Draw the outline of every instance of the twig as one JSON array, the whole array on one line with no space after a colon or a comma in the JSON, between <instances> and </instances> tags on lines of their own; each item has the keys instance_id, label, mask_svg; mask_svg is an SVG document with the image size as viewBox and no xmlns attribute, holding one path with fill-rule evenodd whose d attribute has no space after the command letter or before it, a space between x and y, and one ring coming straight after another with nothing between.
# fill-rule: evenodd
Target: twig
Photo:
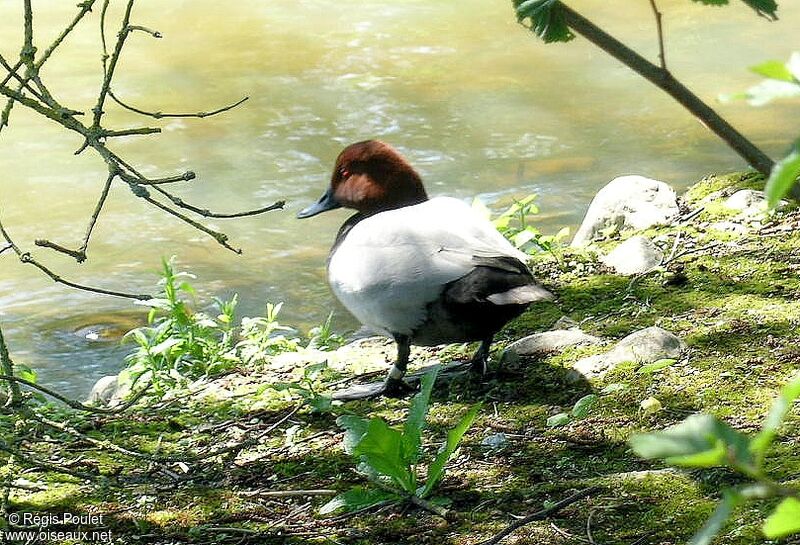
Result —
<instances>
[{"instance_id":1,"label":"twig","mask_svg":"<svg viewBox=\"0 0 800 545\"><path fill-rule=\"evenodd\" d=\"M700 206L679 220L679 225L686 224L697 216L704 211L705 207L704 206Z\"/></svg>"},{"instance_id":2,"label":"twig","mask_svg":"<svg viewBox=\"0 0 800 545\"><path fill-rule=\"evenodd\" d=\"M685 250L676 254L669 259L662 262L662 266L665 266L673 261L685 256L695 253L704 251L718 247L725 243L718 241L702 246Z\"/></svg>"},{"instance_id":3,"label":"twig","mask_svg":"<svg viewBox=\"0 0 800 545\"><path fill-rule=\"evenodd\" d=\"M92 126L95 129L99 129L106 97L109 91L112 79L124 45L130 30L129 23L134 0L128 0L127 5L122 20L121 29L120 29L114 51L111 56L105 69L105 75L96 104L93 109L94 116ZM104 18L107 7L107 1L103 9L103 17L101 23L101 30L104 25ZM105 50L105 39L103 36L104 50L104 60L107 54Z\"/></svg>"},{"instance_id":4,"label":"twig","mask_svg":"<svg viewBox=\"0 0 800 545\"><path fill-rule=\"evenodd\" d=\"M0 327L0 368L5 375L13 375L14 371L14 365L9 353L2 331ZM21 403L22 397L19 385L15 382L8 382L8 398L5 404L6 407L16 407Z\"/></svg>"},{"instance_id":5,"label":"twig","mask_svg":"<svg viewBox=\"0 0 800 545\"><path fill-rule=\"evenodd\" d=\"M5 374L1 374L0 380L19 385L23 385L38 391L62 402L74 409L97 414L117 414L123 412L132 406L143 397L150 387L151 383L147 384L122 405L112 408L96 407L84 404L69 398L55 391L43 386L18 377ZM0 330L0 336L3 334Z\"/></svg>"},{"instance_id":6,"label":"twig","mask_svg":"<svg viewBox=\"0 0 800 545\"><path fill-rule=\"evenodd\" d=\"M35 245L43 247L47 247L75 258L78 263L84 262L87 257L86 253L90 237L95 226L99 215L104 205L110 190L111 185L117 173L112 171L110 172L91 217L82 243L78 250L71 250L47 240L41 239L36 240Z\"/></svg>"},{"instance_id":7,"label":"twig","mask_svg":"<svg viewBox=\"0 0 800 545\"><path fill-rule=\"evenodd\" d=\"M16 457L18 463L23 463L47 471L51 471L68 475L84 480L93 480L99 477L99 475L75 471L62 466L49 463L35 459L8 445L4 440L0 439L0 450Z\"/></svg>"},{"instance_id":8,"label":"twig","mask_svg":"<svg viewBox=\"0 0 800 545\"><path fill-rule=\"evenodd\" d=\"M598 491L599 487L590 487L579 491L547 508L541 510L516 521L507 526L507 527L490 539L481 542L477 545L496 545L516 530L532 522L539 520L543 520L547 518L568 506Z\"/></svg>"},{"instance_id":9,"label":"twig","mask_svg":"<svg viewBox=\"0 0 800 545\"><path fill-rule=\"evenodd\" d=\"M588 541L591 545L597 545L596 541L595 541L593 536L591 527L592 519L594 515L595 511L591 510L587 518L586 527L586 533Z\"/></svg>"},{"instance_id":10,"label":"twig","mask_svg":"<svg viewBox=\"0 0 800 545\"><path fill-rule=\"evenodd\" d=\"M153 112L144 110L130 105L124 102L120 99L110 90L108 95L119 105L125 109L139 114L157 119L168 118L204 118L219 114L230 110L240 105L249 100L249 96L246 96L234 103L208 112L184 113L175 113Z\"/></svg>"},{"instance_id":11,"label":"twig","mask_svg":"<svg viewBox=\"0 0 800 545\"><path fill-rule=\"evenodd\" d=\"M244 495L251 497L254 496L264 498L283 498L309 496L330 496L338 494L337 490L327 489L310 489L304 490L258 490Z\"/></svg>"},{"instance_id":12,"label":"twig","mask_svg":"<svg viewBox=\"0 0 800 545\"><path fill-rule=\"evenodd\" d=\"M261 214L270 211L284 208L285 201L278 201L268 206L248 211L236 213L215 213L208 210L194 206L158 187L153 187L153 189L166 197L177 206L191 211L201 216L210 218L225 219L252 216Z\"/></svg>"},{"instance_id":13,"label":"twig","mask_svg":"<svg viewBox=\"0 0 800 545\"><path fill-rule=\"evenodd\" d=\"M665 262L670 262L674 257L677 250L678 245L683 234L683 231L679 231L676 236L672 247L669 255Z\"/></svg>"},{"instance_id":14,"label":"twig","mask_svg":"<svg viewBox=\"0 0 800 545\"><path fill-rule=\"evenodd\" d=\"M662 13L659 11L655 0L649 0L656 22L657 28L659 51L659 59L661 68L666 71L667 69L665 53L662 18Z\"/></svg>"}]
</instances>

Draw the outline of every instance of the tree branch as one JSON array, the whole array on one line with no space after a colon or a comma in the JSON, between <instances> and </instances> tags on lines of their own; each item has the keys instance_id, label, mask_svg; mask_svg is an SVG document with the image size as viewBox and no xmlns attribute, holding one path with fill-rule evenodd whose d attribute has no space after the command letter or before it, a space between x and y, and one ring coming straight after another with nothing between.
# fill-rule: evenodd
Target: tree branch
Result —
<instances>
[{"instance_id":1,"label":"tree branch","mask_svg":"<svg viewBox=\"0 0 800 545\"><path fill-rule=\"evenodd\" d=\"M656 0L649 0L649 2L655 18L657 29L660 65L662 69L666 71L667 69L665 53L663 29L662 18L662 14L657 7Z\"/></svg>"},{"instance_id":2,"label":"tree branch","mask_svg":"<svg viewBox=\"0 0 800 545\"><path fill-rule=\"evenodd\" d=\"M248 95L238 101L229 105L208 112L186 113L174 113L150 112L130 105L121 101L111 90L108 95L119 105L125 109L146 116L152 117L156 119L167 118L204 118L228 111L240 105L249 100Z\"/></svg>"}]
</instances>

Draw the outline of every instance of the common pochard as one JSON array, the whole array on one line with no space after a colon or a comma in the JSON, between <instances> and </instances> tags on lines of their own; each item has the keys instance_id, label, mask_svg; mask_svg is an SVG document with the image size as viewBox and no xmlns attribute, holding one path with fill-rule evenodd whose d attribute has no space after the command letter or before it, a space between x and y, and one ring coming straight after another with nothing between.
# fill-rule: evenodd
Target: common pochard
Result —
<instances>
[{"instance_id":1,"label":"common pochard","mask_svg":"<svg viewBox=\"0 0 800 545\"><path fill-rule=\"evenodd\" d=\"M484 373L493 336L508 322L521 314L531 302L552 299L553 295L538 284L525 264L526 256L511 245L489 222L460 200L447 197L429 199L418 173L394 148L380 141L368 140L347 146L337 157L328 191L317 202L297 213L297 218L307 218L326 211L342 207L355 209L357 213L346 220L338 232L327 262L329 282L333 292L345 307L365 325L390 335L397 342L397 358L384 383L353 388L334 397L347 400L383 395L398 396L411 390L404 381L411 345L429 346L457 342L480 341L480 347L472 359L472 371Z\"/></svg>"}]
</instances>

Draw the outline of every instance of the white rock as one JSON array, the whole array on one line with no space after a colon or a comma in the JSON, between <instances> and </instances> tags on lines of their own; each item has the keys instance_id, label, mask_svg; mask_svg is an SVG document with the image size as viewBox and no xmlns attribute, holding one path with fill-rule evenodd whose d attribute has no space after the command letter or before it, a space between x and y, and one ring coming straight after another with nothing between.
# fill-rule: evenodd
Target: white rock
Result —
<instances>
[{"instance_id":1,"label":"white rock","mask_svg":"<svg viewBox=\"0 0 800 545\"><path fill-rule=\"evenodd\" d=\"M727 208L739 211L742 217L749 217L763 215L768 211L766 197L763 191L759 191L750 189L744 189L735 192L724 201L723 205ZM776 210L782 210L788 205L788 201L780 201L776 207Z\"/></svg>"},{"instance_id":2,"label":"white rock","mask_svg":"<svg viewBox=\"0 0 800 545\"><path fill-rule=\"evenodd\" d=\"M605 353L584 358L575 363L573 369L585 377L589 378L602 376L622 362L633 361L645 364L668 358L678 359L686 348L685 343L674 334L659 327L653 326L635 332L627 336L617 343L612 350Z\"/></svg>"},{"instance_id":3,"label":"white rock","mask_svg":"<svg viewBox=\"0 0 800 545\"><path fill-rule=\"evenodd\" d=\"M571 244L574 247L587 245L607 231L615 232L627 228L638 230L661 224L667 224L680 214L676 192L667 183L636 175L617 177L603 187L595 196Z\"/></svg>"},{"instance_id":4,"label":"white rock","mask_svg":"<svg viewBox=\"0 0 800 545\"><path fill-rule=\"evenodd\" d=\"M663 254L649 238L642 236L634 236L623 242L616 247L606 256L601 258L601 262L619 274L626 276L645 273L660 265L663 259Z\"/></svg>"},{"instance_id":5,"label":"white rock","mask_svg":"<svg viewBox=\"0 0 800 545\"><path fill-rule=\"evenodd\" d=\"M116 396L119 390L118 375L108 375L102 377L93 385L86 402L87 404L98 405L109 405Z\"/></svg>"},{"instance_id":6,"label":"white rock","mask_svg":"<svg viewBox=\"0 0 800 545\"><path fill-rule=\"evenodd\" d=\"M559 352L568 347L577 345L594 344L600 343L601 339L585 333L576 328L571 329L555 330L533 334L518 340L507 347L506 351L509 355L526 356L544 355L555 352Z\"/></svg>"}]
</instances>

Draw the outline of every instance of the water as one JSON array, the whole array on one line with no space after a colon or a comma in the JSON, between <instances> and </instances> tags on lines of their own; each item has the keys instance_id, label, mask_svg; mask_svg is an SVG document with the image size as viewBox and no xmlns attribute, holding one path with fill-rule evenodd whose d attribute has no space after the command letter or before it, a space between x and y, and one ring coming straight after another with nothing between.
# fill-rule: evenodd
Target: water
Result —
<instances>
[{"instance_id":1,"label":"water","mask_svg":"<svg viewBox=\"0 0 800 545\"><path fill-rule=\"evenodd\" d=\"M639 173L662 179L681 189L708 173L742 169L743 162L666 96L582 40L546 47L517 24L506 0L413 0L275 1L241 0L237 2L138 0L133 21L164 33L160 41L138 32L129 39L113 88L122 99L144 109L169 112L210 110L249 95L251 99L236 110L208 119L148 120L110 106L108 127L160 126L162 135L114 140L112 147L148 175L170 175L190 168L199 174L197 181L170 188L189 202L222 211L242 210L287 199L287 210L252 218L207 222L226 232L245 255L235 256L204 236L134 198L123 185L114 188L97 227L85 265L32 246L38 237L77 247L104 180L104 165L90 150L75 158L80 139L17 106L0 140L2 219L16 241L65 277L107 288L138 292L152 292L161 256L177 255L181 264L196 273L201 298L240 292L243 314L262 313L265 301L285 301L283 320L307 329L334 309L339 330L357 325L332 298L325 283L324 259L336 230L348 213L341 210L300 222L293 215L323 192L333 160L344 144L367 138L382 138L402 150L423 175L430 192L470 199L477 194L498 210L513 197L538 192L543 212L538 222L546 233L577 225L594 192L615 175ZM93 296L55 285L6 253L0 259L0 318L15 359L37 368L41 381L80 397L100 375L118 371L127 348L118 346L120 333L142 322L144 311L129 301ZM703 98L713 101L718 93L742 90L758 80L744 68L770 58L785 59L798 46L795 35L800 5L783 1L781 22L767 24L740 3L724 9L673 0L660 2L665 13L669 67ZM89 112L96 97L100 76L97 8L48 64L43 76L62 103ZM798 102L785 102L758 109L742 104L716 105L723 114L773 156L779 156L797 131ZM648 1L627 2L624 12L588 0L578 9L653 58L657 53ZM47 44L74 12L73 2L36 1L36 38ZM14 60L21 43L20 3L3 1L0 5L0 53ZM109 37L113 39L122 5L111 3Z\"/></svg>"}]
</instances>

